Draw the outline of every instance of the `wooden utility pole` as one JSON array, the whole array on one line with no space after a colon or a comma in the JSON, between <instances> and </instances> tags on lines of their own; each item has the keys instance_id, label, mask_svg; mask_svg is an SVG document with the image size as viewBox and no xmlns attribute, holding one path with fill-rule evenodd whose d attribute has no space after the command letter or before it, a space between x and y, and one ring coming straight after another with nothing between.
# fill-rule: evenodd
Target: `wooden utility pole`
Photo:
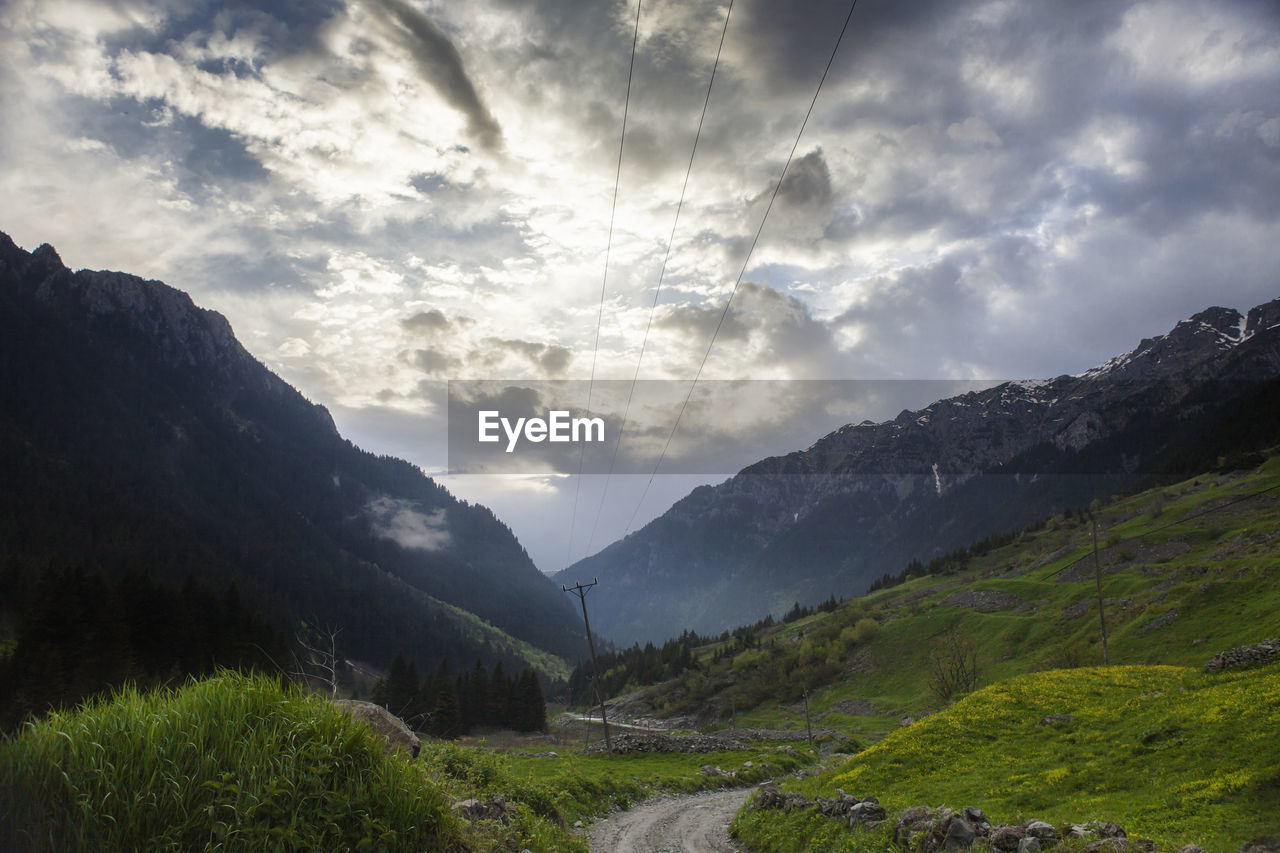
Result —
<instances>
[{"instance_id":1,"label":"wooden utility pole","mask_svg":"<svg viewBox=\"0 0 1280 853\"><path fill-rule=\"evenodd\" d=\"M806 689L803 694L805 714L807 738L810 746L812 747L813 743L813 739L810 716L808 690Z\"/></svg>"},{"instance_id":2,"label":"wooden utility pole","mask_svg":"<svg viewBox=\"0 0 1280 853\"><path fill-rule=\"evenodd\" d=\"M1104 604L1102 592L1101 573L1098 551L1098 528L1096 516L1092 510L1089 510L1089 517L1092 524L1093 558L1095 569L1096 588L1097 594L1104 666L1109 665L1109 659Z\"/></svg>"},{"instance_id":3,"label":"wooden utility pole","mask_svg":"<svg viewBox=\"0 0 1280 853\"><path fill-rule=\"evenodd\" d=\"M593 677L596 693L599 700L607 753L611 754L611 743L606 715L604 695L601 687L596 654L585 603L585 596L589 589L598 584L598 578L593 578L592 583L584 585L580 583L571 588L562 584L562 590L573 593L579 598L581 603L593 670Z\"/></svg>"}]
</instances>

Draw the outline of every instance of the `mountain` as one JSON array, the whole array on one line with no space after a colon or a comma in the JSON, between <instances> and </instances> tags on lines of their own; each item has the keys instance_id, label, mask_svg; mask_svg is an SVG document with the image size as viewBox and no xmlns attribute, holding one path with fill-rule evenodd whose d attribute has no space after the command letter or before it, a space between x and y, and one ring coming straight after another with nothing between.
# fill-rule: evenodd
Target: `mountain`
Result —
<instances>
[{"instance_id":1,"label":"mountain","mask_svg":"<svg viewBox=\"0 0 1280 853\"><path fill-rule=\"evenodd\" d=\"M116 272L69 271L48 244L29 254L0 234L0 553L0 626L13 623L47 571L74 568L114 578L136 571L176 586L191 575L216 591L229 588L288 632L305 622L337 630L340 654L384 667L399 650L432 669L444 659L464 668L478 658L563 674L563 658L578 656L584 640L567 597L538 570L511 531L485 507L461 501L407 462L362 451L340 436L329 414L264 367L241 346L224 316L195 306L187 295L163 284Z\"/></svg>"},{"instance_id":2,"label":"mountain","mask_svg":"<svg viewBox=\"0 0 1280 853\"><path fill-rule=\"evenodd\" d=\"M700 486L647 526L561 572L559 578L599 577L591 615L600 633L622 643L671 637L688 628L707 635L785 610L793 603L859 594L876 578L992 535L1158 478L1197 471L1274 435L1280 395L1280 302L1280 298L1242 314L1227 308L1210 308L1084 374L1039 381L1011 381L940 401L885 422L847 425L821 438L808 449L756 462L719 486Z\"/></svg>"}]
</instances>

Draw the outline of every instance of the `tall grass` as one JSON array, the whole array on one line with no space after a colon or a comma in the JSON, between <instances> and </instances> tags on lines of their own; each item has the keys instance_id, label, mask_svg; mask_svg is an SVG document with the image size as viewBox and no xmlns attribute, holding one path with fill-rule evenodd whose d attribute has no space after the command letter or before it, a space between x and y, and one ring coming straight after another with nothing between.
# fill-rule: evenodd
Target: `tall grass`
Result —
<instances>
[{"instance_id":1,"label":"tall grass","mask_svg":"<svg viewBox=\"0 0 1280 853\"><path fill-rule=\"evenodd\" d=\"M129 687L76 713L55 713L29 725L0 747L0 849L26 851L96 850L101 851L466 850L463 822L450 813L450 799L424 764L387 754L374 733L323 701L265 677L226 673L173 690L141 693Z\"/></svg>"},{"instance_id":2,"label":"tall grass","mask_svg":"<svg viewBox=\"0 0 1280 853\"><path fill-rule=\"evenodd\" d=\"M1171 850L1193 842L1210 851L1238 850L1245 841L1275 834L1280 806L1280 666L1213 674L1177 667L1120 666L1049 671L1018 676L977 691L944 710L897 731L830 771L789 785L807 796L833 797L837 788L860 795L875 794L892 813L917 805L979 806L998 823L1037 818L1060 824L1095 819L1117 821L1134 836L1154 839L1158 849ZM743 811L735 824L744 839L761 850L878 851L883 839L809 812ZM1062 713L1070 716L1047 725L1043 720Z\"/></svg>"}]
</instances>

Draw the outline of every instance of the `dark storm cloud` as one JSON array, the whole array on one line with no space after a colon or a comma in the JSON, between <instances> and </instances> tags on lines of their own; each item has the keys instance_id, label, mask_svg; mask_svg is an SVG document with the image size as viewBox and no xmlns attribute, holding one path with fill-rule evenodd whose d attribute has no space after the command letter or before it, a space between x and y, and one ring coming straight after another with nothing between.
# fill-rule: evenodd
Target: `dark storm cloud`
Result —
<instances>
[{"instance_id":1,"label":"dark storm cloud","mask_svg":"<svg viewBox=\"0 0 1280 853\"><path fill-rule=\"evenodd\" d=\"M824 211L829 208L834 198L830 171L823 157L821 149L817 149L792 162L778 192L780 201L795 207L814 208Z\"/></svg>"},{"instance_id":2,"label":"dark storm cloud","mask_svg":"<svg viewBox=\"0 0 1280 853\"><path fill-rule=\"evenodd\" d=\"M405 359L412 365L423 372L438 378L445 378L450 374L457 371L462 364L461 360L439 349L430 347L414 350L404 354Z\"/></svg>"},{"instance_id":3,"label":"dark storm cloud","mask_svg":"<svg viewBox=\"0 0 1280 853\"><path fill-rule=\"evenodd\" d=\"M415 332L438 333L448 331L452 325L448 317L438 309L431 309L401 320L401 325L406 331Z\"/></svg>"},{"instance_id":4,"label":"dark storm cloud","mask_svg":"<svg viewBox=\"0 0 1280 853\"><path fill-rule=\"evenodd\" d=\"M654 327L660 330L671 331L690 341L709 341L719 325L719 330L716 340L722 342L745 341L750 333L750 328L732 308L720 323L723 307L705 307L694 305L680 305L667 308L654 317Z\"/></svg>"},{"instance_id":5,"label":"dark storm cloud","mask_svg":"<svg viewBox=\"0 0 1280 853\"><path fill-rule=\"evenodd\" d=\"M513 355L538 368L548 376L553 377L563 376L572 360L572 352L566 347L556 344L548 344L515 339L505 339L493 337L483 339L484 349L472 351L467 360L478 365L499 366L504 355Z\"/></svg>"},{"instance_id":6,"label":"dark storm cloud","mask_svg":"<svg viewBox=\"0 0 1280 853\"><path fill-rule=\"evenodd\" d=\"M467 72L460 54L451 40L432 20L403 0L375 0L398 24L406 37L402 41L412 53L417 64L424 77L447 102L466 116L470 132L481 146L490 150L502 149L502 129L484 104Z\"/></svg>"}]
</instances>

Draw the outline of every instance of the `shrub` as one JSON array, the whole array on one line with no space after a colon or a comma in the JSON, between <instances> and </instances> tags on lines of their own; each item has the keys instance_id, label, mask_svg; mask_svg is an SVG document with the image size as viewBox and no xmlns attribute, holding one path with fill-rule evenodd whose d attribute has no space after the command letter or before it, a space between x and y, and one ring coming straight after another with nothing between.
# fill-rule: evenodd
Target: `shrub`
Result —
<instances>
[{"instance_id":1,"label":"shrub","mask_svg":"<svg viewBox=\"0 0 1280 853\"><path fill-rule=\"evenodd\" d=\"M463 848L462 830L443 792L421 763L387 753L375 734L327 702L265 677L225 673L172 690L144 694L128 687L75 713L56 713L26 726L16 738L0 746L0 801L6 804L0 835L1 848L25 850L146 850L150 851L327 849L450 850Z\"/></svg>"}]
</instances>

